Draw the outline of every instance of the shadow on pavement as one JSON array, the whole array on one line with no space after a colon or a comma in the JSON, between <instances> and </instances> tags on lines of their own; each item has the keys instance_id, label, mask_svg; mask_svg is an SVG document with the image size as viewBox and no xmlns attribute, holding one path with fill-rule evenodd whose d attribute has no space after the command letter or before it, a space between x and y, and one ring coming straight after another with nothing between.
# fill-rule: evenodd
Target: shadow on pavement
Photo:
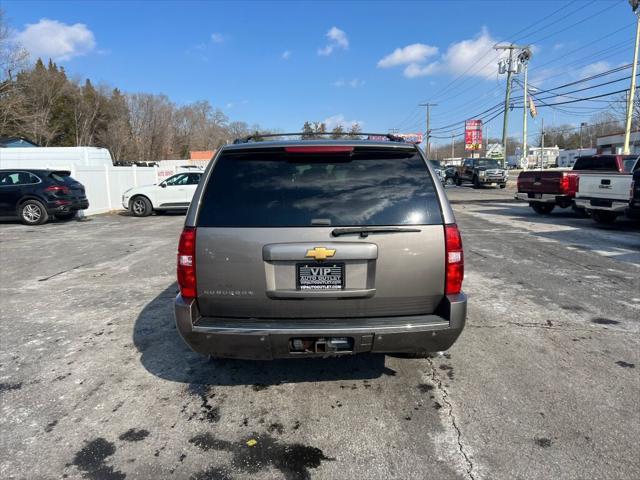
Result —
<instances>
[{"instance_id":1,"label":"shadow on pavement","mask_svg":"<svg viewBox=\"0 0 640 480\"><path fill-rule=\"evenodd\" d=\"M173 310L173 301L177 292L177 286L174 282L141 310L134 326L133 337L134 344L141 354L141 362L145 369L156 376L169 381L193 384L228 385L253 385L258 387L278 384L285 382L290 383L347 380L357 380L377 378L383 375L395 375L395 371L385 366L385 355L363 355L324 359L305 359L262 361L228 360L217 360L211 363L204 357L190 350L180 337L175 326Z\"/></svg>"}]
</instances>

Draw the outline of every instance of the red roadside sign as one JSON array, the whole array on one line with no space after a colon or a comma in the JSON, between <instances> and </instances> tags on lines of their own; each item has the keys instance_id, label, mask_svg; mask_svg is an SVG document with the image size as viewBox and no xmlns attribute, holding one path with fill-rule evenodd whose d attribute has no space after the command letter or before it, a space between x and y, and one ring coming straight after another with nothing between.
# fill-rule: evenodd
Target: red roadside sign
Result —
<instances>
[{"instance_id":1,"label":"red roadside sign","mask_svg":"<svg viewBox=\"0 0 640 480\"><path fill-rule=\"evenodd\" d=\"M470 151L481 150L482 146L482 120L466 120L465 123L465 150Z\"/></svg>"}]
</instances>

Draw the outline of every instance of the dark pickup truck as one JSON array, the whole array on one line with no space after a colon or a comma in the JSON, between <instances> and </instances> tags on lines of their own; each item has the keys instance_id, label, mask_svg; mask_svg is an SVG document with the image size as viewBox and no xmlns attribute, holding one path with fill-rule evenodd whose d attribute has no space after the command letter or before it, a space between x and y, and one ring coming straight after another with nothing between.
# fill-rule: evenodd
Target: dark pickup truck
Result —
<instances>
[{"instance_id":1,"label":"dark pickup truck","mask_svg":"<svg viewBox=\"0 0 640 480\"><path fill-rule=\"evenodd\" d=\"M499 160L487 158L466 158L463 162L462 166L458 167L456 172L454 182L459 186L464 182L471 182L474 188L479 188L484 185L499 185L500 188L505 188L508 178L508 172L500 166Z\"/></svg>"},{"instance_id":2,"label":"dark pickup truck","mask_svg":"<svg viewBox=\"0 0 640 480\"><path fill-rule=\"evenodd\" d=\"M640 220L640 170L636 170L633 175L633 178L630 190L630 198L629 205L626 211L626 216L632 219Z\"/></svg>"},{"instance_id":3,"label":"dark pickup truck","mask_svg":"<svg viewBox=\"0 0 640 480\"><path fill-rule=\"evenodd\" d=\"M572 170L533 170L521 172L517 179L517 191L515 198L523 201L527 201L533 210L540 214L547 214L552 212L556 206L562 208L575 207L574 200L579 182L579 173L584 171L630 172L633 165L637 159L637 155L614 155L602 154L598 155L581 156L577 159Z\"/></svg>"}]
</instances>

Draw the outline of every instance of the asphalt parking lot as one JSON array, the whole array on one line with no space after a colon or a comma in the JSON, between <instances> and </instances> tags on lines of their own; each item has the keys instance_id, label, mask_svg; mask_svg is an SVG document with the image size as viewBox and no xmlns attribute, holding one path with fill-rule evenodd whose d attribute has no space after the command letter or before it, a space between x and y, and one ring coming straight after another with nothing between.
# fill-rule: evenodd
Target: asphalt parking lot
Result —
<instances>
[{"instance_id":1,"label":"asphalt parking lot","mask_svg":"<svg viewBox=\"0 0 640 480\"><path fill-rule=\"evenodd\" d=\"M264 362L228 361L209 363L185 347L174 327L172 304L177 288L174 280L176 243L184 218L181 214L135 218L117 214L90 217L88 221L28 227L8 222L0 223L0 399L1 403L0 478L13 479L85 478L110 480L174 478L213 479L414 479L630 479L640 477L640 229L626 220L604 228L567 210L541 218L525 205L512 202L510 190L447 188L464 237L469 312L466 329L451 351L422 360L373 355L335 359Z\"/></svg>"}]
</instances>

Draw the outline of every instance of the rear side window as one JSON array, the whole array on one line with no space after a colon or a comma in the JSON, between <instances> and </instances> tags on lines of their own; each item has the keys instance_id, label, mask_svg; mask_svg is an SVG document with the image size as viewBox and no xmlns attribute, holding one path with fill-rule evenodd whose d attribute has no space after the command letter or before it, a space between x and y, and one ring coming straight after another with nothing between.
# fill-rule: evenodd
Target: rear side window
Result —
<instances>
[{"instance_id":1,"label":"rear side window","mask_svg":"<svg viewBox=\"0 0 640 480\"><path fill-rule=\"evenodd\" d=\"M440 206L433 182L423 158L413 150L395 152L390 149L367 149L357 146L353 153L336 155L290 154L283 151L229 152L222 154L215 164L201 203L198 225L208 227L300 227L324 225L338 226L442 224Z\"/></svg>"},{"instance_id":2,"label":"rear side window","mask_svg":"<svg viewBox=\"0 0 640 480\"><path fill-rule=\"evenodd\" d=\"M625 173L630 173L638 168L635 163L640 163L636 158L626 158L622 160L622 171ZM635 168L633 167L636 166Z\"/></svg>"},{"instance_id":3,"label":"rear side window","mask_svg":"<svg viewBox=\"0 0 640 480\"><path fill-rule=\"evenodd\" d=\"M584 156L577 159L574 166L574 170L595 170L618 171L618 166L616 158L614 155L608 156L604 155L605 156Z\"/></svg>"},{"instance_id":4,"label":"rear side window","mask_svg":"<svg viewBox=\"0 0 640 480\"><path fill-rule=\"evenodd\" d=\"M39 183L40 179L32 173L26 172L5 172L0 174L0 186L26 185Z\"/></svg>"}]
</instances>

